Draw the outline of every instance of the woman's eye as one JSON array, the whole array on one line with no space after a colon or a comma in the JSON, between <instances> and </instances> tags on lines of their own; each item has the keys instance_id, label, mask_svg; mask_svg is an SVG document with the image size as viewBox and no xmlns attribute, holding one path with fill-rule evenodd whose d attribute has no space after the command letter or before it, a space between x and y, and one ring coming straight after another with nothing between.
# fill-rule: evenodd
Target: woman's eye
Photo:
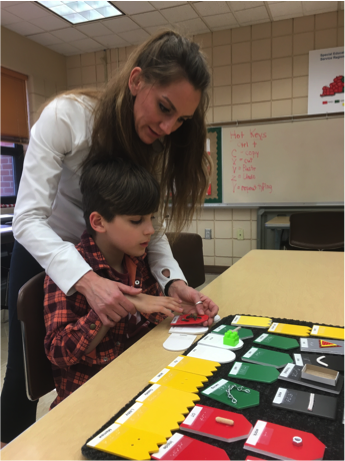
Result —
<instances>
[{"instance_id":1,"label":"woman's eye","mask_svg":"<svg viewBox=\"0 0 345 461\"><path fill-rule=\"evenodd\" d=\"M168 113L169 111L169 109L163 105L164 104L159 103L160 110L164 113Z\"/></svg>"},{"instance_id":2,"label":"woman's eye","mask_svg":"<svg viewBox=\"0 0 345 461\"><path fill-rule=\"evenodd\" d=\"M187 120L183 118L179 118L178 121L178 122L182 124Z\"/></svg>"},{"instance_id":3,"label":"woman's eye","mask_svg":"<svg viewBox=\"0 0 345 461\"><path fill-rule=\"evenodd\" d=\"M138 219L140 220L131 220L131 223L137 225L141 223L142 221L142 219Z\"/></svg>"}]
</instances>

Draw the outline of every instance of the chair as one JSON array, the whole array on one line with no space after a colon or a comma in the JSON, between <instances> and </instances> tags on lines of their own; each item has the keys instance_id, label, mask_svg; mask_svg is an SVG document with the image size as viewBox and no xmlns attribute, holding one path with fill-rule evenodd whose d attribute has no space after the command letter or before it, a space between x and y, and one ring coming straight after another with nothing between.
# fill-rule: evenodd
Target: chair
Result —
<instances>
[{"instance_id":1,"label":"chair","mask_svg":"<svg viewBox=\"0 0 345 461\"><path fill-rule=\"evenodd\" d=\"M177 261L188 282L188 285L195 288L201 285L205 282L205 276L202 239L199 234L191 233L180 233L174 241L174 233L166 233L167 237L169 241L172 251L174 257Z\"/></svg>"},{"instance_id":2,"label":"chair","mask_svg":"<svg viewBox=\"0 0 345 461\"><path fill-rule=\"evenodd\" d=\"M38 399L55 388L52 372L51 364L46 356L44 348L44 340L46 332L45 328L43 312L44 293L43 288L45 272L41 272L29 280L19 291L17 303L17 312L18 318L21 322L22 330L24 359L26 383L26 390L28 398L33 401Z\"/></svg>"},{"instance_id":3,"label":"chair","mask_svg":"<svg viewBox=\"0 0 345 461\"><path fill-rule=\"evenodd\" d=\"M344 212L336 211L318 211L314 212L303 212L290 215L290 231L289 242L290 246L298 249L311 250L344 250Z\"/></svg>"}]
</instances>

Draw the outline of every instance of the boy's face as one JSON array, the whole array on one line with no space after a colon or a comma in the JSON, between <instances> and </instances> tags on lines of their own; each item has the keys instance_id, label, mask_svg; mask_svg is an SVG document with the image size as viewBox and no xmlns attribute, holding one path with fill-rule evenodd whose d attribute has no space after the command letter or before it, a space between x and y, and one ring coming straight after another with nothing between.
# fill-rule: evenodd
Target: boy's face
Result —
<instances>
[{"instance_id":1,"label":"boy's face","mask_svg":"<svg viewBox=\"0 0 345 461\"><path fill-rule=\"evenodd\" d=\"M118 215L110 222L105 222L104 225L106 232L108 244L114 247L124 253L130 256L142 256L150 241L151 237L154 233L153 223L152 222L154 218L153 214L143 216L137 215L136 216Z\"/></svg>"}]
</instances>

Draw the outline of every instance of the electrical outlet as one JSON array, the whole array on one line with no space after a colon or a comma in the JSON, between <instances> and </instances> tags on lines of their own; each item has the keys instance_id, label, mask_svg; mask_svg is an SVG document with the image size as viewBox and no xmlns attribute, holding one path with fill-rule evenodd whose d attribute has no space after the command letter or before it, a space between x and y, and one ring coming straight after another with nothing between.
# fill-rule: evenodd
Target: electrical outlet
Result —
<instances>
[{"instance_id":1,"label":"electrical outlet","mask_svg":"<svg viewBox=\"0 0 345 461\"><path fill-rule=\"evenodd\" d=\"M237 228L237 239L239 240L243 240L244 238L244 229L239 228L238 230Z\"/></svg>"},{"instance_id":2,"label":"electrical outlet","mask_svg":"<svg viewBox=\"0 0 345 461\"><path fill-rule=\"evenodd\" d=\"M212 230L210 229L205 229L205 239L212 239Z\"/></svg>"}]
</instances>

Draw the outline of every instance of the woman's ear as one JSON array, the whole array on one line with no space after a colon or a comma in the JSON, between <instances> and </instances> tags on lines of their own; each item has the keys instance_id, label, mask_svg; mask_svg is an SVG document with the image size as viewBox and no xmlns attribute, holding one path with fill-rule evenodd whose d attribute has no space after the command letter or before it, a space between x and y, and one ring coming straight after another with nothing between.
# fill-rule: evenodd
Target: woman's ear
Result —
<instances>
[{"instance_id":1,"label":"woman's ear","mask_svg":"<svg viewBox=\"0 0 345 461\"><path fill-rule=\"evenodd\" d=\"M102 216L97 212L92 212L89 217L90 224L93 230L98 233L104 233L106 230L104 224L104 220Z\"/></svg>"},{"instance_id":2,"label":"woman's ear","mask_svg":"<svg viewBox=\"0 0 345 461\"><path fill-rule=\"evenodd\" d=\"M130 74L128 85L131 93L134 96L138 95L137 94L142 80L141 75L142 70L140 67L137 67L133 68Z\"/></svg>"}]
</instances>

